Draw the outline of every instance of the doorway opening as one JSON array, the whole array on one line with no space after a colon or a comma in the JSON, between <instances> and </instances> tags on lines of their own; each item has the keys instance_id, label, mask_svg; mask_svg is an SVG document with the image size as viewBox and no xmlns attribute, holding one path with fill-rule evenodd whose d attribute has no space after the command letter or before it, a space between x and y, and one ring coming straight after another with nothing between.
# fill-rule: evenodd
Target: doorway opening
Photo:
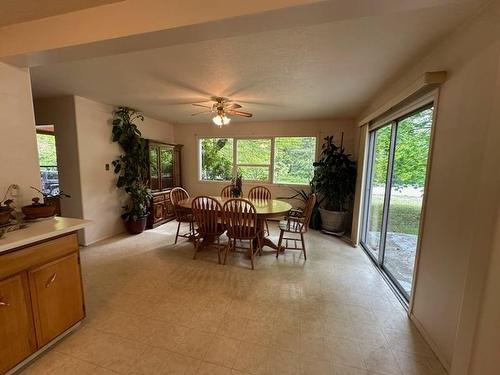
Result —
<instances>
[{"instance_id":1,"label":"doorway opening","mask_svg":"<svg viewBox=\"0 0 500 375\"><path fill-rule=\"evenodd\" d=\"M38 152L40 173L42 192L47 195L44 202L55 206L57 215L61 215L60 208L59 196L60 192L59 175L57 160L57 155L55 134L53 125L36 125L36 131Z\"/></svg>"},{"instance_id":2,"label":"doorway opening","mask_svg":"<svg viewBox=\"0 0 500 375\"><path fill-rule=\"evenodd\" d=\"M361 235L361 245L379 268L384 272L406 300L410 299L419 236L424 194L428 165L434 106L430 103L370 130L369 135L367 181L364 193L363 220Z\"/></svg>"}]
</instances>

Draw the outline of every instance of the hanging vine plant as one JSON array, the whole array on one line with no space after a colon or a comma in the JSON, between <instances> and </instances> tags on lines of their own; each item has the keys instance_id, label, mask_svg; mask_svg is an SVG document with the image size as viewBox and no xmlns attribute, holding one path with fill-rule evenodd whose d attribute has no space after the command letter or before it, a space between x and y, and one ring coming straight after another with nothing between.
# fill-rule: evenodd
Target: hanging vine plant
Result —
<instances>
[{"instance_id":1,"label":"hanging vine plant","mask_svg":"<svg viewBox=\"0 0 500 375\"><path fill-rule=\"evenodd\" d=\"M116 186L119 188L123 188L130 198L128 205L124 207L124 212L122 216L126 223L139 221L145 225L145 217L147 216L151 198L151 194L147 184L148 160L148 150L146 141L135 123L137 120L144 121L144 116L137 110L126 107L120 107L113 112L112 129L112 141L118 143L123 151L119 158L113 161L114 173L118 175ZM127 226L128 232L135 233L134 229ZM142 232L143 228L138 232Z\"/></svg>"}]
</instances>

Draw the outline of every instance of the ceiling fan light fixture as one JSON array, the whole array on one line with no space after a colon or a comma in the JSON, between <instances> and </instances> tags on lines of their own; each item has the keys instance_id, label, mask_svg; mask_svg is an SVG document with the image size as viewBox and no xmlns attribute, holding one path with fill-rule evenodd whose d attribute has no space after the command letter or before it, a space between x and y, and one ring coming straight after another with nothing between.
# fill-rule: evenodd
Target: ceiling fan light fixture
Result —
<instances>
[{"instance_id":1,"label":"ceiling fan light fixture","mask_svg":"<svg viewBox=\"0 0 500 375\"><path fill-rule=\"evenodd\" d=\"M221 127L230 123L231 119L225 115L223 114L219 114L215 116L214 116L212 120L214 124L218 126L219 127Z\"/></svg>"}]
</instances>

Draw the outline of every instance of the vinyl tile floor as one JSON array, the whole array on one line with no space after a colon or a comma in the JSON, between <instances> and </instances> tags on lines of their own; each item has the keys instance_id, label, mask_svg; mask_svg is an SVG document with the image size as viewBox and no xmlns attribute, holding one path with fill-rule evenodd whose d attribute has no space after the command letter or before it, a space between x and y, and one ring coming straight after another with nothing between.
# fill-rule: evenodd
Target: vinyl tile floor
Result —
<instances>
[{"instance_id":1,"label":"vinyl tile floor","mask_svg":"<svg viewBox=\"0 0 500 375\"><path fill-rule=\"evenodd\" d=\"M287 251L277 259L268 249L256 261L256 270L250 270L250 262L244 255L230 254L227 265L217 265L217 251L208 248L200 252L196 260L192 260L193 244L184 239L173 245L177 222L171 222L136 236L120 235L81 249L87 316L80 328L50 349L21 372L26 375L94 374L101 375L123 374L139 375L186 374L228 375L245 374L265 375L295 374L386 375L441 375L446 373L426 343L408 318L405 311L362 250L351 246L338 239L313 231L307 232L308 261L297 251ZM279 233L276 225L271 224L271 238L276 241Z\"/></svg>"}]
</instances>

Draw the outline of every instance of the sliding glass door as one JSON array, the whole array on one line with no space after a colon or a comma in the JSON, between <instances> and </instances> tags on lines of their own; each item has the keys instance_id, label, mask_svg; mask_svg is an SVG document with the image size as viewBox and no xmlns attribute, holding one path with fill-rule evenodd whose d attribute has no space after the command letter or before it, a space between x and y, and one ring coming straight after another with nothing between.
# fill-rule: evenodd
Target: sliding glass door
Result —
<instances>
[{"instance_id":1,"label":"sliding glass door","mask_svg":"<svg viewBox=\"0 0 500 375\"><path fill-rule=\"evenodd\" d=\"M408 301L410 297L418 238L429 152L433 109L432 105L428 105L370 131L367 181L364 203L364 217L361 243L378 266L384 271Z\"/></svg>"}]
</instances>

